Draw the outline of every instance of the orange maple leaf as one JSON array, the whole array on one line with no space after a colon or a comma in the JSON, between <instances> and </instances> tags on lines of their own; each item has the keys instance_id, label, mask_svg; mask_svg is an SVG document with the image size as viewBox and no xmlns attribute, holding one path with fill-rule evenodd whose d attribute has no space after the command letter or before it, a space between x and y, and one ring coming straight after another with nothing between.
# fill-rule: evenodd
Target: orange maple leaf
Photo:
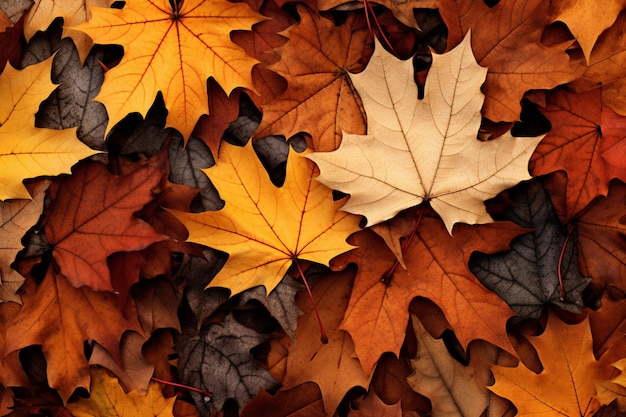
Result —
<instances>
[{"instance_id":1,"label":"orange maple leaf","mask_svg":"<svg viewBox=\"0 0 626 417\"><path fill-rule=\"evenodd\" d=\"M209 177L225 202L223 210L198 213L173 212L185 225L189 231L188 241L202 244L229 253L228 261L209 285L229 288L232 295L256 286L263 285L269 293L281 280L294 261L299 259L326 264L334 257L353 248L345 241L349 235L358 230L359 217L337 210L343 203L333 201L331 190L319 183L311 180L315 166L303 156L291 150L287 160L286 178L283 186L279 189L271 183L268 175L255 153L251 141L243 148L223 143L216 166L203 170Z\"/></svg>"},{"instance_id":2,"label":"orange maple leaf","mask_svg":"<svg viewBox=\"0 0 626 417\"><path fill-rule=\"evenodd\" d=\"M119 121L129 113L138 112L145 116L154 101L158 91L162 92L165 104L168 109L167 124L179 130L185 139L189 137L199 117L208 111L207 79L213 76L228 95L235 87L244 87L254 90L250 72L257 61L246 55L242 48L232 42L229 37L230 31L250 29L252 25L264 19L244 3L232 3L225 0L187 0L174 7L168 0L135 0L127 2L123 9L91 8L92 18L87 22L72 28L85 32L99 44L119 44L124 46L124 56L119 65L107 72L101 91L95 99L105 104L109 118L107 132Z\"/></svg>"},{"instance_id":3,"label":"orange maple leaf","mask_svg":"<svg viewBox=\"0 0 626 417\"><path fill-rule=\"evenodd\" d=\"M63 179L51 188L51 196L52 202L45 226L45 233L48 241L53 247L52 254L61 271L76 288L85 285L95 290L113 290L106 258L115 252L140 250L155 242L162 240L167 237L158 233L144 221L133 217L133 213L139 210L153 198L153 189L161 179L160 171L154 168L140 169L127 176L121 177L110 174L104 165L97 163L87 163L76 167L72 176Z\"/></svg>"},{"instance_id":4,"label":"orange maple leaf","mask_svg":"<svg viewBox=\"0 0 626 417\"><path fill-rule=\"evenodd\" d=\"M141 332L139 324L126 318L120 311L117 296L111 293L94 291L86 287L75 289L65 277L54 272L54 267L50 267L43 281L37 289L36 293L24 298L23 308L6 333L5 354L32 345L42 345L42 350L47 362L47 375L50 386L58 391L64 401L68 399L76 387L89 387L89 368L84 351L84 341L96 341L119 359L119 343L122 335L127 329Z\"/></svg>"},{"instance_id":5,"label":"orange maple leaf","mask_svg":"<svg viewBox=\"0 0 626 417\"><path fill-rule=\"evenodd\" d=\"M582 322L576 325L567 325L550 313L544 334L528 338L537 351L544 369L539 375L528 369L521 363L515 368L496 366L491 367L496 381L489 389L495 393L512 401L517 408L520 415L549 416L592 416L598 409L600 405L595 396L594 380L603 380L609 377L611 369L599 367L592 352L592 341L588 317Z\"/></svg>"}]
</instances>

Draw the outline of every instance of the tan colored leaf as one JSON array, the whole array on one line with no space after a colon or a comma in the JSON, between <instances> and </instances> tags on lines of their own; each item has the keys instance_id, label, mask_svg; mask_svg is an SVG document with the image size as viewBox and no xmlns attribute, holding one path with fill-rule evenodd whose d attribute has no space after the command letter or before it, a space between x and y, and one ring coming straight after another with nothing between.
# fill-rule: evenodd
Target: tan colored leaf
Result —
<instances>
[{"instance_id":1,"label":"tan colored leaf","mask_svg":"<svg viewBox=\"0 0 626 417\"><path fill-rule=\"evenodd\" d=\"M400 61L378 45L365 71L350 76L364 103L368 119L368 132L367 136L345 134L338 151L326 153L315 152L307 157L318 163L321 173L316 179L329 187L352 195L342 210L366 216L369 225L376 224L395 216L402 210L428 201L441 217L450 233L454 224L460 222L471 224L484 223L493 221L485 209L484 201L525 179L529 179L528 160L541 137L531 138L514 138L508 133L497 139L485 142L475 139L480 126L483 96L479 89L488 70L476 64L468 37L452 51L442 55L433 55L433 64L426 83L424 100L417 100L417 87L414 81L412 60Z\"/></svg>"}]
</instances>

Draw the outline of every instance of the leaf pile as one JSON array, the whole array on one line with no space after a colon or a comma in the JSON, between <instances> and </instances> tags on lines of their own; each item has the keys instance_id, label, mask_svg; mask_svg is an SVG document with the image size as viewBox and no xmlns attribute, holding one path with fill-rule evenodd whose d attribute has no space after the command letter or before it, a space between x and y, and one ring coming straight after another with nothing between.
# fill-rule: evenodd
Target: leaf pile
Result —
<instances>
[{"instance_id":1,"label":"leaf pile","mask_svg":"<svg viewBox=\"0 0 626 417\"><path fill-rule=\"evenodd\" d=\"M364 417L564 415L599 416L626 413L626 183L626 103L624 99L626 2L436 0L403 2L172 0L14 0L0 4L0 265L0 416L182 416Z\"/></svg>"}]
</instances>

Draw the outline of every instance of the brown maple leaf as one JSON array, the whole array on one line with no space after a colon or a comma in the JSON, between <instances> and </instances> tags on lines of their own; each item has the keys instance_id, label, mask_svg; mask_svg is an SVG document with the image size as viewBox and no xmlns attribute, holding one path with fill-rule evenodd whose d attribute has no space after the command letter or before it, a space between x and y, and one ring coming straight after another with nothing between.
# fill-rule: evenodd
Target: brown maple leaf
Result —
<instances>
[{"instance_id":1,"label":"brown maple leaf","mask_svg":"<svg viewBox=\"0 0 626 417\"><path fill-rule=\"evenodd\" d=\"M572 60L565 51L573 41L563 41L550 46L545 45L540 41L545 28L551 22L550 11L550 3L542 0L513 0L500 3L492 7L488 7L483 0L439 0L438 4L441 15L448 28L448 50L456 45L471 31L473 51L479 64L489 68L484 89L485 97L483 115L494 121L514 121L519 120L521 109L520 102L524 93L532 89L549 89L572 80L581 74L584 68L580 61Z\"/></svg>"},{"instance_id":2,"label":"brown maple leaf","mask_svg":"<svg viewBox=\"0 0 626 417\"><path fill-rule=\"evenodd\" d=\"M368 230L356 233L350 241L359 247L337 259L335 263L338 267L354 261L359 267L349 304L341 328L349 332L354 341L356 353L366 373L370 373L383 352L392 352L397 355L403 342L409 316L408 307L414 297L421 296L428 298L440 306L460 341L464 347L473 339L484 339L512 353L513 349L506 334L506 320L515 314L498 296L484 288L472 274L467 266L471 252L478 251L491 253L508 249L509 241L525 230L508 222L501 222L478 226L456 225L454 237L450 236L439 219L428 215L423 217L414 237L404 255L407 271L396 268L391 285L387 286L380 280L394 264L395 257L383 240Z\"/></svg>"},{"instance_id":3,"label":"brown maple leaf","mask_svg":"<svg viewBox=\"0 0 626 417\"><path fill-rule=\"evenodd\" d=\"M360 101L347 72L360 72L363 68L363 61L372 53L367 40L369 36L364 18L351 14L339 28L331 21L304 7L298 7L301 21L289 31L289 40L280 50L281 60L268 67L284 77L288 83L288 90L276 100L262 105L263 118L254 138L261 138L271 135L282 135L290 137L299 132L309 133L312 137L312 149L319 151L328 151L336 149L340 142L342 130L355 133L363 133L365 129L365 115Z\"/></svg>"},{"instance_id":4,"label":"brown maple leaf","mask_svg":"<svg viewBox=\"0 0 626 417\"><path fill-rule=\"evenodd\" d=\"M42 350L47 362L47 375L50 386L58 391L62 399L66 402L76 387L89 387L89 368L84 351L84 341L96 341L117 358L120 356L119 345L122 334L129 329L142 332L136 320L129 320L120 311L117 296L106 292L96 292L86 287L75 289L64 276L54 272L54 267L50 267L43 281L32 296L24 299L24 305L18 316L8 329L6 335L5 352L9 353L31 345L42 345Z\"/></svg>"},{"instance_id":5,"label":"brown maple leaf","mask_svg":"<svg viewBox=\"0 0 626 417\"><path fill-rule=\"evenodd\" d=\"M71 175L54 184L50 193L52 202L45 225L45 233L49 243L53 246L52 254L61 271L76 288L85 285L96 290L113 290L106 257L115 252L140 250L165 238L144 221L133 217L133 213L139 210L153 198L153 189L161 179L160 171L153 168L140 169L127 176L121 177L110 174L104 165L97 163L87 163L76 167Z\"/></svg>"},{"instance_id":6,"label":"brown maple leaf","mask_svg":"<svg viewBox=\"0 0 626 417\"><path fill-rule=\"evenodd\" d=\"M540 111L551 121L552 129L540 143L531 158L530 167L531 173L537 176L563 169L567 175L567 188L565 198L565 221L568 221L582 210L594 197L607 194L610 180L614 178L626 180L626 168L608 164L604 157L616 153L616 146L623 141L623 132L626 127L626 118L603 106L601 100L601 90L597 89L584 93L572 93L561 90L547 94L545 107Z\"/></svg>"}]
</instances>

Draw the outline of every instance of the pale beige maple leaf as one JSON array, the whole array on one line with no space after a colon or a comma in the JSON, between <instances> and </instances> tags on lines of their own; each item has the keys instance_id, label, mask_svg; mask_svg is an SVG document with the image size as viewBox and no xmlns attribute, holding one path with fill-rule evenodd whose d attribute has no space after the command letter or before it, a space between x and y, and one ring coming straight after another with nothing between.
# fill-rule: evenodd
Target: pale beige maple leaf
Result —
<instances>
[{"instance_id":1,"label":"pale beige maple leaf","mask_svg":"<svg viewBox=\"0 0 626 417\"><path fill-rule=\"evenodd\" d=\"M478 65L472 52L469 35L456 48L442 55L433 54L433 63L426 82L424 99L419 101L412 60L400 61L377 44L372 58L364 71L350 76L364 104L368 120L368 135L343 134L341 146L334 152L318 152L307 155L320 167L320 174L316 179L330 188L350 194L350 198L341 210L367 216L367 225L371 226L393 217L401 211L428 201L443 220L450 234L455 223L481 224L493 221L484 207L484 201L523 180L531 178L528 172L528 160L542 137L528 138L515 138L508 132L499 138L484 142L477 140L484 96L480 91L488 70Z\"/></svg>"}]
</instances>

